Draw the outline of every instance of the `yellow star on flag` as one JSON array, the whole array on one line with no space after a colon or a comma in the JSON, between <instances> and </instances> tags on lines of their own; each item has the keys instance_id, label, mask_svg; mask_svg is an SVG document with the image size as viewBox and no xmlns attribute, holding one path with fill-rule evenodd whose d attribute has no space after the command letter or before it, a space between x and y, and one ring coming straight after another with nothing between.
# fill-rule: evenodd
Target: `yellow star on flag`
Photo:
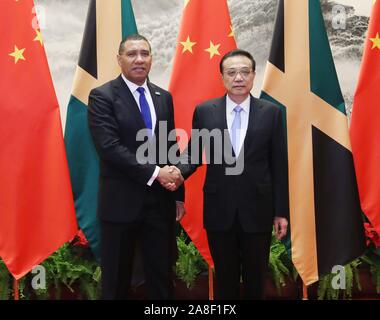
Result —
<instances>
[{"instance_id":1,"label":"yellow star on flag","mask_svg":"<svg viewBox=\"0 0 380 320\"><path fill-rule=\"evenodd\" d=\"M187 5L190 1L191 0L185 0L184 5L185 8Z\"/></svg>"},{"instance_id":2,"label":"yellow star on flag","mask_svg":"<svg viewBox=\"0 0 380 320\"><path fill-rule=\"evenodd\" d=\"M380 49L380 42L379 33L377 33L375 38L370 38L370 39L373 43L372 49L376 48Z\"/></svg>"},{"instance_id":3,"label":"yellow star on flag","mask_svg":"<svg viewBox=\"0 0 380 320\"><path fill-rule=\"evenodd\" d=\"M43 44L43 41L41 32L37 29L35 29L36 35L36 37L32 40L35 41L39 41L42 47Z\"/></svg>"},{"instance_id":4,"label":"yellow star on flag","mask_svg":"<svg viewBox=\"0 0 380 320\"><path fill-rule=\"evenodd\" d=\"M191 42L190 38L188 37L190 36L188 36L186 41L182 42L180 42L183 46L182 54L183 53L187 51L190 51L188 52L193 53L192 48L196 43L197 42Z\"/></svg>"},{"instance_id":5,"label":"yellow star on flag","mask_svg":"<svg viewBox=\"0 0 380 320\"><path fill-rule=\"evenodd\" d=\"M230 25L230 30L231 30L228 36L229 37L234 37L235 35L234 36L234 31L232 25Z\"/></svg>"},{"instance_id":6,"label":"yellow star on flag","mask_svg":"<svg viewBox=\"0 0 380 320\"><path fill-rule=\"evenodd\" d=\"M11 56L15 58L15 64L20 60L26 60L24 56L23 55L23 54L25 50L25 48L21 49L17 49L19 48L15 45L15 51L9 54Z\"/></svg>"},{"instance_id":7,"label":"yellow star on flag","mask_svg":"<svg viewBox=\"0 0 380 320\"><path fill-rule=\"evenodd\" d=\"M210 53L210 59L212 59L214 55L220 55L219 51L218 50L220 46L220 44L218 44L214 45L212 41L210 41L210 47L207 49L204 50Z\"/></svg>"}]
</instances>

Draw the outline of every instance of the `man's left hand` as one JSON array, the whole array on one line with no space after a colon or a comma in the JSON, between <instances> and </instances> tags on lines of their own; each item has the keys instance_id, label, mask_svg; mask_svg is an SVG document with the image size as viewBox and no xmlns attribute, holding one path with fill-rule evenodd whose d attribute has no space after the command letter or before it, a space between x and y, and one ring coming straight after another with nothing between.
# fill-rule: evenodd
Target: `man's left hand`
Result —
<instances>
[{"instance_id":1,"label":"man's left hand","mask_svg":"<svg viewBox=\"0 0 380 320\"><path fill-rule=\"evenodd\" d=\"M274 220L275 235L278 240L280 240L286 236L288 223L287 219L282 217L275 217Z\"/></svg>"}]
</instances>

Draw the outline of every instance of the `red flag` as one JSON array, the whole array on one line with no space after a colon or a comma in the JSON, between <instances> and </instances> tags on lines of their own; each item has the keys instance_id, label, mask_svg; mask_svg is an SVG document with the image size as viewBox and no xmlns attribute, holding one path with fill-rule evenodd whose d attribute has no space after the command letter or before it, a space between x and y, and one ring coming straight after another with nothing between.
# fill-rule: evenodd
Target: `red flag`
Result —
<instances>
[{"instance_id":1,"label":"red flag","mask_svg":"<svg viewBox=\"0 0 380 320\"><path fill-rule=\"evenodd\" d=\"M0 8L2 35L0 45L0 89L1 95L0 102L0 249L0 256L16 279L20 278L55 251L64 243L70 240L75 236L77 229L74 207L60 119L59 109L50 74L41 36L33 9L34 5L32 0L14 1L1 0Z\"/></svg>"},{"instance_id":2,"label":"red flag","mask_svg":"<svg viewBox=\"0 0 380 320\"><path fill-rule=\"evenodd\" d=\"M222 96L225 92L219 69L219 65L222 55L236 48L228 7L226 0L186 0L178 40L173 69L169 89L173 96L174 102L176 127L185 130L190 137L193 112L197 104L211 98ZM202 190L205 173L205 166L201 166L197 171L186 183L186 207L187 213L181 223L184 228L200 252L209 264L213 266L208 246L207 236L203 227L203 197ZM179 140L181 151L186 145L187 141Z\"/></svg>"},{"instance_id":3,"label":"red flag","mask_svg":"<svg viewBox=\"0 0 380 320\"><path fill-rule=\"evenodd\" d=\"M362 209L379 235L380 233L380 148L379 144L380 138L380 121L379 102L380 80L380 1L378 0L373 5L365 47L359 80L354 99L352 118L350 130L352 149L358 184L360 200Z\"/></svg>"}]
</instances>

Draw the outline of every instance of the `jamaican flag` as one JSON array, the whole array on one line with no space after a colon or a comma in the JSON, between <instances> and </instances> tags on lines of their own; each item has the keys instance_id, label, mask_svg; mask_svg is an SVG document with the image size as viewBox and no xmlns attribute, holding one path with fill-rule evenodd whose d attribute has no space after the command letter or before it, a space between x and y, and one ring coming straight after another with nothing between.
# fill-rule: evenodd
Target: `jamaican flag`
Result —
<instances>
[{"instance_id":1,"label":"jamaican flag","mask_svg":"<svg viewBox=\"0 0 380 320\"><path fill-rule=\"evenodd\" d=\"M332 271L333 265L345 265L362 254L365 247L363 226L348 129L348 122L343 98L338 81L319 1L315 0L280 0L278 10L270 55L265 74L262 97L276 103L283 111L287 133L291 248L292 260L306 286L318 280L321 276Z\"/></svg>"},{"instance_id":2,"label":"jamaican flag","mask_svg":"<svg viewBox=\"0 0 380 320\"><path fill-rule=\"evenodd\" d=\"M75 203L78 224L85 234L96 257L99 258L99 240L100 232L96 214L99 167L97 154L91 138L87 122L87 110L88 98L90 90L101 85L106 82L117 77L120 72L116 57L121 40L130 34L138 33L130 0L91 0L89 6L79 59L74 81L73 89L68 107L65 134L65 140Z\"/></svg>"}]
</instances>

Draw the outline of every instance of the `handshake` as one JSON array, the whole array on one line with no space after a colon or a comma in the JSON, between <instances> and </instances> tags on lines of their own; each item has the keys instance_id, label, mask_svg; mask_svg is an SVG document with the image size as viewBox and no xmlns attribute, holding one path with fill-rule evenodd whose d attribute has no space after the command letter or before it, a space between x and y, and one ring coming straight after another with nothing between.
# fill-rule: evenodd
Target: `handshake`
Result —
<instances>
[{"instance_id":1,"label":"handshake","mask_svg":"<svg viewBox=\"0 0 380 320\"><path fill-rule=\"evenodd\" d=\"M158 182L165 188L170 191L174 191L178 189L180 185L184 182L184 179L180 171L177 167L173 166L169 166L167 165L164 167L160 168L157 178Z\"/></svg>"}]
</instances>

